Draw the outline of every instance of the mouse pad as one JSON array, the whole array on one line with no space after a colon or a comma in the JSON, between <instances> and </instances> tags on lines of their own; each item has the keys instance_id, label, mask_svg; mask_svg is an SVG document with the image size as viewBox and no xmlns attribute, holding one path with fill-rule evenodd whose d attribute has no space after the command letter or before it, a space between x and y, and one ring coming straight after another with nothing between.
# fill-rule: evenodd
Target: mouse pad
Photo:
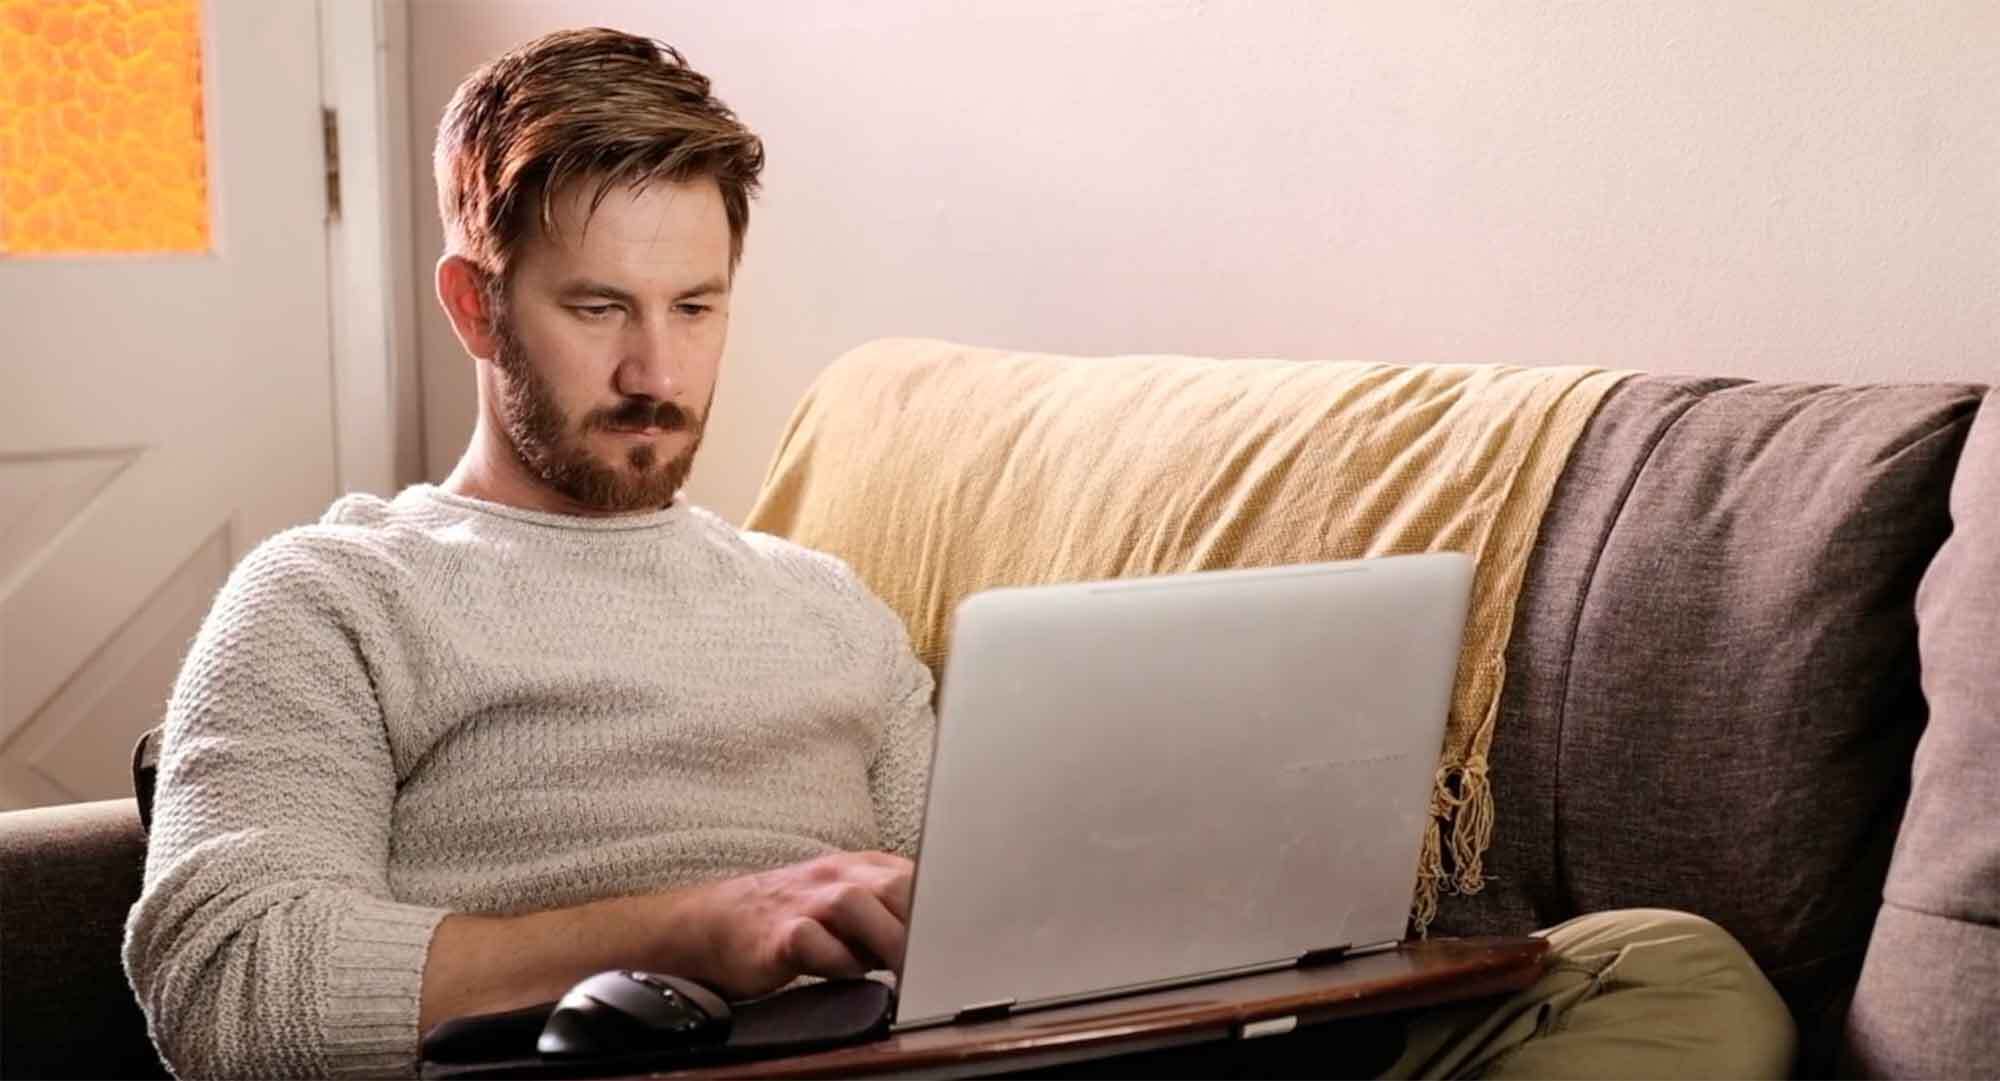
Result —
<instances>
[{"instance_id":1,"label":"mouse pad","mask_svg":"<svg viewBox=\"0 0 2000 1081\"><path fill-rule=\"evenodd\" d=\"M555 1003L443 1022L426 1033L421 1044L420 1077L440 1079L578 1077L663 1070L801 1054L864 1041L887 1034L894 996L887 985L863 978L808 984L755 1001L732 1005L733 1024L728 1038L723 1044L701 1047L661 1047L613 1057L545 1059L536 1052L536 1041Z\"/></svg>"}]
</instances>

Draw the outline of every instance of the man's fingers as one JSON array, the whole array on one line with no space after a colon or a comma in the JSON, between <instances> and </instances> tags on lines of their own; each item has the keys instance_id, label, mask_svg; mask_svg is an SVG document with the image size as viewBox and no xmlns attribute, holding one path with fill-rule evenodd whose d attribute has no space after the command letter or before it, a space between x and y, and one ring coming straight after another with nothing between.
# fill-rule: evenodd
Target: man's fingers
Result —
<instances>
[{"instance_id":1,"label":"man's fingers","mask_svg":"<svg viewBox=\"0 0 2000 1081\"><path fill-rule=\"evenodd\" d=\"M908 927L913 887L913 869L907 866L893 870L877 879L874 890L876 896L902 925Z\"/></svg>"},{"instance_id":2,"label":"man's fingers","mask_svg":"<svg viewBox=\"0 0 2000 1081\"><path fill-rule=\"evenodd\" d=\"M900 968L904 960L914 864L902 857L883 852L846 852L790 868L794 899L783 905L795 916L780 929L780 960L793 973L829 977L857 976L877 967Z\"/></svg>"},{"instance_id":3,"label":"man's fingers","mask_svg":"<svg viewBox=\"0 0 2000 1081\"><path fill-rule=\"evenodd\" d=\"M902 968L907 935L905 923L890 910L880 897L864 886L855 885L835 890L824 920L828 930L841 939L855 956L880 963L871 967Z\"/></svg>"},{"instance_id":4,"label":"man's fingers","mask_svg":"<svg viewBox=\"0 0 2000 1081\"><path fill-rule=\"evenodd\" d=\"M801 916L787 924L781 950L781 959L786 968L795 973L830 978L845 978L863 976L869 969L836 936L814 919Z\"/></svg>"},{"instance_id":5,"label":"man's fingers","mask_svg":"<svg viewBox=\"0 0 2000 1081\"><path fill-rule=\"evenodd\" d=\"M913 862L905 857L890 853L878 851L860 851L846 854L861 862L889 869L899 869L906 873L913 869Z\"/></svg>"},{"instance_id":6,"label":"man's fingers","mask_svg":"<svg viewBox=\"0 0 2000 1081\"><path fill-rule=\"evenodd\" d=\"M825 879L857 882L867 887L902 924L908 924L913 883L914 863L906 858L894 854L876 851L843 852L830 859Z\"/></svg>"}]
</instances>

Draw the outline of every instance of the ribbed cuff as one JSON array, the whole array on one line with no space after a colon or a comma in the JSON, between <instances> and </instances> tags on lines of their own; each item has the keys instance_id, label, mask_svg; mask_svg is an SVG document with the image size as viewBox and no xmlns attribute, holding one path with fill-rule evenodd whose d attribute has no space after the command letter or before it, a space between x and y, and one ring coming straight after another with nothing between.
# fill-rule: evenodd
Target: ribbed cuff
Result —
<instances>
[{"instance_id":1,"label":"ribbed cuff","mask_svg":"<svg viewBox=\"0 0 2000 1081\"><path fill-rule=\"evenodd\" d=\"M324 1015L327 1067L333 1077L415 1077L417 1069L422 975L430 941L436 925L448 914L447 910L363 898L347 910L338 925L328 977Z\"/></svg>"}]
</instances>

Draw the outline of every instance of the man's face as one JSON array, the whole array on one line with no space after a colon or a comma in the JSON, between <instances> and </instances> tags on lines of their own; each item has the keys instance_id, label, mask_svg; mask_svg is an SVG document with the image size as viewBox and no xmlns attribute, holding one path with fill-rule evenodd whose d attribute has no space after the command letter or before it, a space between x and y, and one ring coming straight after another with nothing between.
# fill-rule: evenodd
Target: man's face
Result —
<instances>
[{"instance_id":1,"label":"man's face","mask_svg":"<svg viewBox=\"0 0 2000 1081\"><path fill-rule=\"evenodd\" d=\"M493 371L499 424L530 475L580 512L616 514L656 509L666 506L685 481L702 438L726 336L731 276L730 230L718 187L707 179L680 184L659 181L641 188L613 187L593 213L588 206L593 184L575 184L556 199L554 235L532 226L518 248L503 304L496 305Z\"/></svg>"}]
</instances>

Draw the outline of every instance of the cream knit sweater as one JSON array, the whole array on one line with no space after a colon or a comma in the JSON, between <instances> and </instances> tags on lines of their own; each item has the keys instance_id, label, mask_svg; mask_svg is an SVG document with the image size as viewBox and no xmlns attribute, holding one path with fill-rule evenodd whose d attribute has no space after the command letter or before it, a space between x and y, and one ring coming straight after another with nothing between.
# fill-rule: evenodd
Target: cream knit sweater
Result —
<instances>
[{"instance_id":1,"label":"cream knit sweater","mask_svg":"<svg viewBox=\"0 0 2000 1081\"><path fill-rule=\"evenodd\" d=\"M901 623L839 560L728 523L685 502L651 515L584 520L473 501L419 485L390 502L355 495L334 504L320 524L286 532L246 556L219 595L184 664L168 710L142 896L128 917L123 959L157 1045L176 1074L201 1076L410 1075L414 1069L421 976L432 929L448 912L519 913L752 872L843 849L914 852L933 727L930 672L913 656Z\"/></svg>"}]
</instances>

